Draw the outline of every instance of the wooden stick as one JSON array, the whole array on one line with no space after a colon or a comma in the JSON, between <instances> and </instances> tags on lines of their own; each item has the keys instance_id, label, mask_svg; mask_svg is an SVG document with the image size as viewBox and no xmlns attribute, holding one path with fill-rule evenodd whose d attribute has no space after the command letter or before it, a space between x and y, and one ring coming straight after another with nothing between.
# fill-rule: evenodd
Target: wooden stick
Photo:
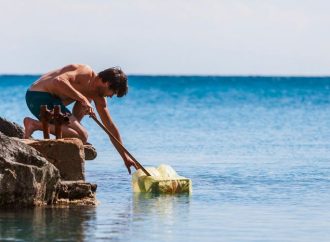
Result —
<instances>
[{"instance_id":1,"label":"wooden stick","mask_svg":"<svg viewBox=\"0 0 330 242\"><path fill-rule=\"evenodd\" d=\"M90 115L91 118L107 133L122 149L127 153L130 158L134 160L134 161L143 171L147 176L151 176L149 172L137 161L121 143L117 138L116 140L116 138L94 115Z\"/></svg>"}]
</instances>

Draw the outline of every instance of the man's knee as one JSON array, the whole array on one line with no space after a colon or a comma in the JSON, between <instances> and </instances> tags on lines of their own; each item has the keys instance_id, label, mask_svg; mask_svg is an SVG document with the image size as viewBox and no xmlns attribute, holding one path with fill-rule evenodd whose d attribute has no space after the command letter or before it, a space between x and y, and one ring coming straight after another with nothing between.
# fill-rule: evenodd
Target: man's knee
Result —
<instances>
[{"instance_id":1,"label":"man's knee","mask_svg":"<svg viewBox=\"0 0 330 242\"><path fill-rule=\"evenodd\" d=\"M73 115L71 116L70 117L70 123L69 127L73 129L74 129L78 136L83 142L84 143L86 143L88 139L88 133L86 129L80 123Z\"/></svg>"}]
</instances>

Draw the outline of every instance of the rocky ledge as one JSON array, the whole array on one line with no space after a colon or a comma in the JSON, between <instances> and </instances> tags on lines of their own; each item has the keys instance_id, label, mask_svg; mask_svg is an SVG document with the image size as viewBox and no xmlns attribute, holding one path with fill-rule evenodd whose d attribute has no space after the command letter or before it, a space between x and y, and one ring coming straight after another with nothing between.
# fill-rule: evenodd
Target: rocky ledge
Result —
<instances>
[{"instance_id":1,"label":"rocky ledge","mask_svg":"<svg viewBox=\"0 0 330 242\"><path fill-rule=\"evenodd\" d=\"M97 201L95 196L97 185L89 183L85 181L84 169L85 159L94 159L96 156L96 150L90 145L85 145L78 139L42 140L22 139L22 128L6 120L0 118L0 207L21 207L47 205L96 205ZM3 131L7 131L12 130L5 135Z\"/></svg>"},{"instance_id":2,"label":"rocky ledge","mask_svg":"<svg viewBox=\"0 0 330 242\"><path fill-rule=\"evenodd\" d=\"M97 201L95 195L97 187L97 186L98 185L89 183L82 181L63 181L60 183L57 204L60 205L68 205L72 204L79 205L96 205Z\"/></svg>"},{"instance_id":3,"label":"rocky ledge","mask_svg":"<svg viewBox=\"0 0 330 242\"><path fill-rule=\"evenodd\" d=\"M16 123L15 122L11 122L1 117L0 118L0 132L1 132L5 135L11 137L23 138L24 134L24 131L22 127Z\"/></svg>"}]
</instances>

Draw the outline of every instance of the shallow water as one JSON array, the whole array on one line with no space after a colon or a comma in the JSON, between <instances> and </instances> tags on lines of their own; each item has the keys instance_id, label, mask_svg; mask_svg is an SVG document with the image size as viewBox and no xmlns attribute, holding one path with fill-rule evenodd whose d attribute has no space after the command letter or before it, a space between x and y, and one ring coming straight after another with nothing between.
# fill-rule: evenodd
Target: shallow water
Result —
<instances>
[{"instance_id":1,"label":"shallow water","mask_svg":"<svg viewBox=\"0 0 330 242\"><path fill-rule=\"evenodd\" d=\"M157 166L162 163L170 164L181 175L191 178L193 183L193 196L166 196L138 195L131 192L130 178L120 158L101 129L87 117L83 122L90 131L90 141L98 150L97 160L87 162L86 169L87 180L98 184L97 196L101 203L97 208L80 208L5 210L0 210L0 241L52 240L57 241L183 241L328 241L330 237L330 194L330 141L330 78L213 77L155 77L134 76L130 79L130 89L127 97L109 99L110 111L120 131L125 144L130 152L144 165ZM24 101L25 89L38 77L34 76L0 76L0 83L0 115L21 124L24 116L30 115ZM41 132L34 135L41 138Z\"/></svg>"}]
</instances>

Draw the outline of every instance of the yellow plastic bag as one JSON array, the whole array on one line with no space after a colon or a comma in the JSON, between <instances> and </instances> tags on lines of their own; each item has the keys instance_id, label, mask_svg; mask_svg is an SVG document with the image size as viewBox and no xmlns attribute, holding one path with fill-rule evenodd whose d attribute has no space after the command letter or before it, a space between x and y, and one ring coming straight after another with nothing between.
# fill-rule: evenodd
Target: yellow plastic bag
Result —
<instances>
[{"instance_id":1,"label":"yellow plastic bag","mask_svg":"<svg viewBox=\"0 0 330 242\"><path fill-rule=\"evenodd\" d=\"M133 192L161 193L169 194L182 193L192 193L192 184L190 179L180 176L176 172L171 166L167 165L161 165L157 168L151 167L147 167L146 169L150 174L152 176L146 176L144 172L140 169L135 172L132 177L132 182Z\"/></svg>"}]
</instances>

